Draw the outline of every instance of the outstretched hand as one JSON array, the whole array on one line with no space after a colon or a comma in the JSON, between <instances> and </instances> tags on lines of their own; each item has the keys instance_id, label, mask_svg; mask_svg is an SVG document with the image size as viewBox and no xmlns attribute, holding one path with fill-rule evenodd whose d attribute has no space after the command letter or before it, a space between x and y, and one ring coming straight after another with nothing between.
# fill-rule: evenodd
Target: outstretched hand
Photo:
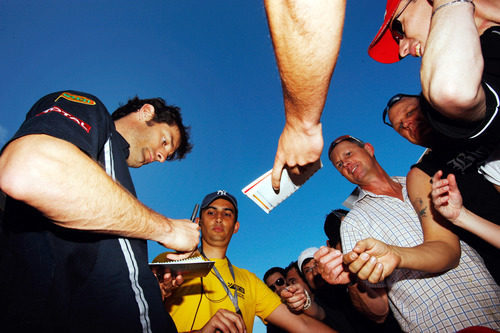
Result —
<instances>
[{"instance_id":1,"label":"outstretched hand","mask_svg":"<svg viewBox=\"0 0 500 333\"><path fill-rule=\"evenodd\" d=\"M342 254L339 250L323 246L314 254L314 258L317 264L318 271L326 282L333 285L340 284L347 284L351 281L349 276L349 272L344 268Z\"/></svg>"},{"instance_id":2,"label":"outstretched hand","mask_svg":"<svg viewBox=\"0 0 500 333\"><path fill-rule=\"evenodd\" d=\"M174 278L170 272L165 272L162 266L152 266L151 268L153 272L159 283L162 295L162 299L163 301L168 297L172 295L173 291L181 285L184 281L183 276L181 275L177 275Z\"/></svg>"},{"instance_id":3,"label":"outstretched hand","mask_svg":"<svg viewBox=\"0 0 500 333\"><path fill-rule=\"evenodd\" d=\"M343 256L343 261L345 265L347 265L350 272L357 275L358 278L362 280L367 280L372 283L377 283L382 281L396 269L401 261L401 258L393 247L373 238L367 238L356 243L356 244L352 251Z\"/></svg>"},{"instance_id":4,"label":"outstretched hand","mask_svg":"<svg viewBox=\"0 0 500 333\"><path fill-rule=\"evenodd\" d=\"M242 333L246 332L246 328L243 320L241 316L234 312L224 309L219 309L216 313L205 325L199 332L206 333L213 333L217 332L230 333Z\"/></svg>"},{"instance_id":5,"label":"outstretched hand","mask_svg":"<svg viewBox=\"0 0 500 333\"><path fill-rule=\"evenodd\" d=\"M319 160L323 149L323 144L322 127L320 123L310 129L306 130L301 127L295 127L287 123L284 128L279 140L272 173L272 188L279 191L282 171L286 167L291 176L303 173L306 168Z\"/></svg>"},{"instance_id":6,"label":"outstretched hand","mask_svg":"<svg viewBox=\"0 0 500 333\"><path fill-rule=\"evenodd\" d=\"M285 289L282 290L280 295L282 299L290 310L295 313L300 313L303 309L306 303L307 299L304 288L300 284L296 283L289 286Z\"/></svg>"},{"instance_id":7,"label":"outstretched hand","mask_svg":"<svg viewBox=\"0 0 500 333\"><path fill-rule=\"evenodd\" d=\"M459 216L463 208L462 196L458 188L454 174L449 174L445 179L441 179L443 173L440 169L432 178L432 189L431 196L435 209L444 217L454 223Z\"/></svg>"}]
</instances>

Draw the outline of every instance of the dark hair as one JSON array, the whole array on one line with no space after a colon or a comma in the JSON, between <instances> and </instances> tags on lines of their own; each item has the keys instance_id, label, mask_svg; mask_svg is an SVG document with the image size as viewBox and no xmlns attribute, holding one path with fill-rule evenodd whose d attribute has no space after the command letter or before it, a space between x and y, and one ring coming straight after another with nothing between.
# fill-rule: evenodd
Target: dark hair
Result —
<instances>
[{"instance_id":1,"label":"dark hair","mask_svg":"<svg viewBox=\"0 0 500 333\"><path fill-rule=\"evenodd\" d=\"M265 282L267 278L271 275L275 273L279 273L283 275L284 279L286 276L286 274L284 269L280 267L272 267L266 271L264 275L263 280Z\"/></svg>"},{"instance_id":2,"label":"dark hair","mask_svg":"<svg viewBox=\"0 0 500 333\"><path fill-rule=\"evenodd\" d=\"M340 234L340 230L341 218L347 215L348 211L344 209L334 209L326 216L324 224L324 231L329 241L330 246L334 246L341 241Z\"/></svg>"},{"instance_id":3,"label":"dark hair","mask_svg":"<svg viewBox=\"0 0 500 333\"><path fill-rule=\"evenodd\" d=\"M139 110L143 105L148 104L152 105L154 108L155 114L152 120L157 123L166 123L169 125L175 125L178 127L180 134L180 143L178 148L172 155L168 157L168 160L182 160L192 149L192 145L189 141L189 136L190 126L184 126L182 122L182 118L179 107L171 105L167 105L165 101L161 98L140 99L136 96L128 101L127 104L121 106L113 112L111 116L113 120L117 120Z\"/></svg>"},{"instance_id":4,"label":"dark hair","mask_svg":"<svg viewBox=\"0 0 500 333\"><path fill-rule=\"evenodd\" d=\"M295 268L301 277L302 277L301 273L298 267L298 263L297 261L293 261L284 269L285 275L283 276L287 277L286 276L291 269Z\"/></svg>"}]
</instances>

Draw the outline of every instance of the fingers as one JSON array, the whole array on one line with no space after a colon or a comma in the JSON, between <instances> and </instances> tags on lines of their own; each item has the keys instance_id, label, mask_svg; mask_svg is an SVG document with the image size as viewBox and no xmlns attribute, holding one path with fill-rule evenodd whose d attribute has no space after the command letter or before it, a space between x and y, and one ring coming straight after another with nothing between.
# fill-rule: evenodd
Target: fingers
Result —
<instances>
[{"instance_id":1,"label":"fingers","mask_svg":"<svg viewBox=\"0 0 500 333\"><path fill-rule=\"evenodd\" d=\"M383 265L377 262L377 258L366 253L362 253L348 266L350 271L358 276L359 279L364 280L368 280L373 283L379 282L379 279L382 275L383 269Z\"/></svg>"},{"instance_id":2,"label":"fingers","mask_svg":"<svg viewBox=\"0 0 500 333\"><path fill-rule=\"evenodd\" d=\"M455 192L459 191L455 176L453 174L449 174L447 178L449 189L450 192Z\"/></svg>"},{"instance_id":3,"label":"fingers","mask_svg":"<svg viewBox=\"0 0 500 333\"><path fill-rule=\"evenodd\" d=\"M337 250L333 249L328 249L322 246L315 254L315 258L318 265L318 270L321 275L327 282L331 284L335 284L339 283L338 279L340 275L344 272L343 263L343 257L341 252Z\"/></svg>"},{"instance_id":4,"label":"fingers","mask_svg":"<svg viewBox=\"0 0 500 333\"><path fill-rule=\"evenodd\" d=\"M352 252L346 253L348 254L343 255L343 263L347 265L349 265L357 259L358 259L359 255L358 253L354 252L350 251Z\"/></svg>"},{"instance_id":5,"label":"fingers","mask_svg":"<svg viewBox=\"0 0 500 333\"><path fill-rule=\"evenodd\" d=\"M358 254L358 255L366 251L371 248L375 245L372 239L368 238L357 242L355 246L352 250L352 252L354 252Z\"/></svg>"},{"instance_id":6,"label":"fingers","mask_svg":"<svg viewBox=\"0 0 500 333\"><path fill-rule=\"evenodd\" d=\"M437 171L431 179L431 183L434 184L438 182L441 178L443 174L442 170L438 170L440 171Z\"/></svg>"},{"instance_id":7,"label":"fingers","mask_svg":"<svg viewBox=\"0 0 500 333\"><path fill-rule=\"evenodd\" d=\"M183 252L169 253L165 256L170 260L180 260L188 258L192 255L193 251L188 251L190 252Z\"/></svg>"},{"instance_id":8,"label":"fingers","mask_svg":"<svg viewBox=\"0 0 500 333\"><path fill-rule=\"evenodd\" d=\"M279 192L280 186L281 175L284 167L284 162L279 158L278 153L277 153L272 171L272 179L271 177L272 182L272 186L274 190Z\"/></svg>"},{"instance_id":9,"label":"fingers","mask_svg":"<svg viewBox=\"0 0 500 333\"><path fill-rule=\"evenodd\" d=\"M242 317L238 314L234 312L224 309L219 309L217 312L204 327L201 332L212 332L217 331L233 333L242 333L246 331L246 329Z\"/></svg>"}]
</instances>

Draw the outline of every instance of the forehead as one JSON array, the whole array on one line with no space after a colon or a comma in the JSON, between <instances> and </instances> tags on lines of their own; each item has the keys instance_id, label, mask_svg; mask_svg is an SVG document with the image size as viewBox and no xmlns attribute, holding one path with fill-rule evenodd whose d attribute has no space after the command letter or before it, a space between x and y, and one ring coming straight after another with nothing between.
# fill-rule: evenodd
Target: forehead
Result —
<instances>
[{"instance_id":1,"label":"forehead","mask_svg":"<svg viewBox=\"0 0 500 333\"><path fill-rule=\"evenodd\" d=\"M309 267L315 265L315 259L313 258L310 258L306 259L302 266L305 267Z\"/></svg>"},{"instance_id":2,"label":"forehead","mask_svg":"<svg viewBox=\"0 0 500 333\"><path fill-rule=\"evenodd\" d=\"M391 119L399 116L403 113L410 107L418 106L419 102L419 100L417 97L413 97L409 96L410 97L404 97L399 101L396 103L389 109L388 114L389 119Z\"/></svg>"},{"instance_id":3,"label":"forehead","mask_svg":"<svg viewBox=\"0 0 500 333\"><path fill-rule=\"evenodd\" d=\"M235 207L234 206L231 202L224 198L218 198L210 203L207 208L207 209L212 208L229 209L234 212L235 211Z\"/></svg>"},{"instance_id":4,"label":"forehead","mask_svg":"<svg viewBox=\"0 0 500 333\"><path fill-rule=\"evenodd\" d=\"M345 140L336 145L332 151L330 157L330 158L333 162L335 156L339 156L340 155L347 150L351 150L356 148L362 148L357 145L357 144L347 140Z\"/></svg>"},{"instance_id":5,"label":"forehead","mask_svg":"<svg viewBox=\"0 0 500 333\"><path fill-rule=\"evenodd\" d=\"M300 277L300 276L296 268L294 267L288 271L287 274L287 279L294 277L297 278L295 277Z\"/></svg>"},{"instance_id":6,"label":"forehead","mask_svg":"<svg viewBox=\"0 0 500 333\"><path fill-rule=\"evenodd\" d=\"M280 278L284 278L284 277L281 273L277 272L272 273L267 279L266 282L272 283L276 282L274 281Z\"/></svg>"}]
</instances>

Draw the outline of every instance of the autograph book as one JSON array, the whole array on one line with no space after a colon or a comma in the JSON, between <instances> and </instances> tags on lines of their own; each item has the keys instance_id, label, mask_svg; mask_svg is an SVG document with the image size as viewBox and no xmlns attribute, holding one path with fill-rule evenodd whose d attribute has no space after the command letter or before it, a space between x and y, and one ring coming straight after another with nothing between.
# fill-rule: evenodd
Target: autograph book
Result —
<instances>
[{"instance_id":1,"label":"autograph book","mask_svg":"<svg viewBox=\"0 0 500 333\"><path fill-rule=\"evenodd\" d=\"M195 256L197 257L192 257L181 260L171 261L165 258L158 259L158 257L149 264L151 266L155 266L163 268L167 272L171 272L173 276L180 274L184 277L185 280L199 277L203 277L207 275L214 265L214 261L208 261L204 260L202 256Z\"/></svg>"}]
</instances>

